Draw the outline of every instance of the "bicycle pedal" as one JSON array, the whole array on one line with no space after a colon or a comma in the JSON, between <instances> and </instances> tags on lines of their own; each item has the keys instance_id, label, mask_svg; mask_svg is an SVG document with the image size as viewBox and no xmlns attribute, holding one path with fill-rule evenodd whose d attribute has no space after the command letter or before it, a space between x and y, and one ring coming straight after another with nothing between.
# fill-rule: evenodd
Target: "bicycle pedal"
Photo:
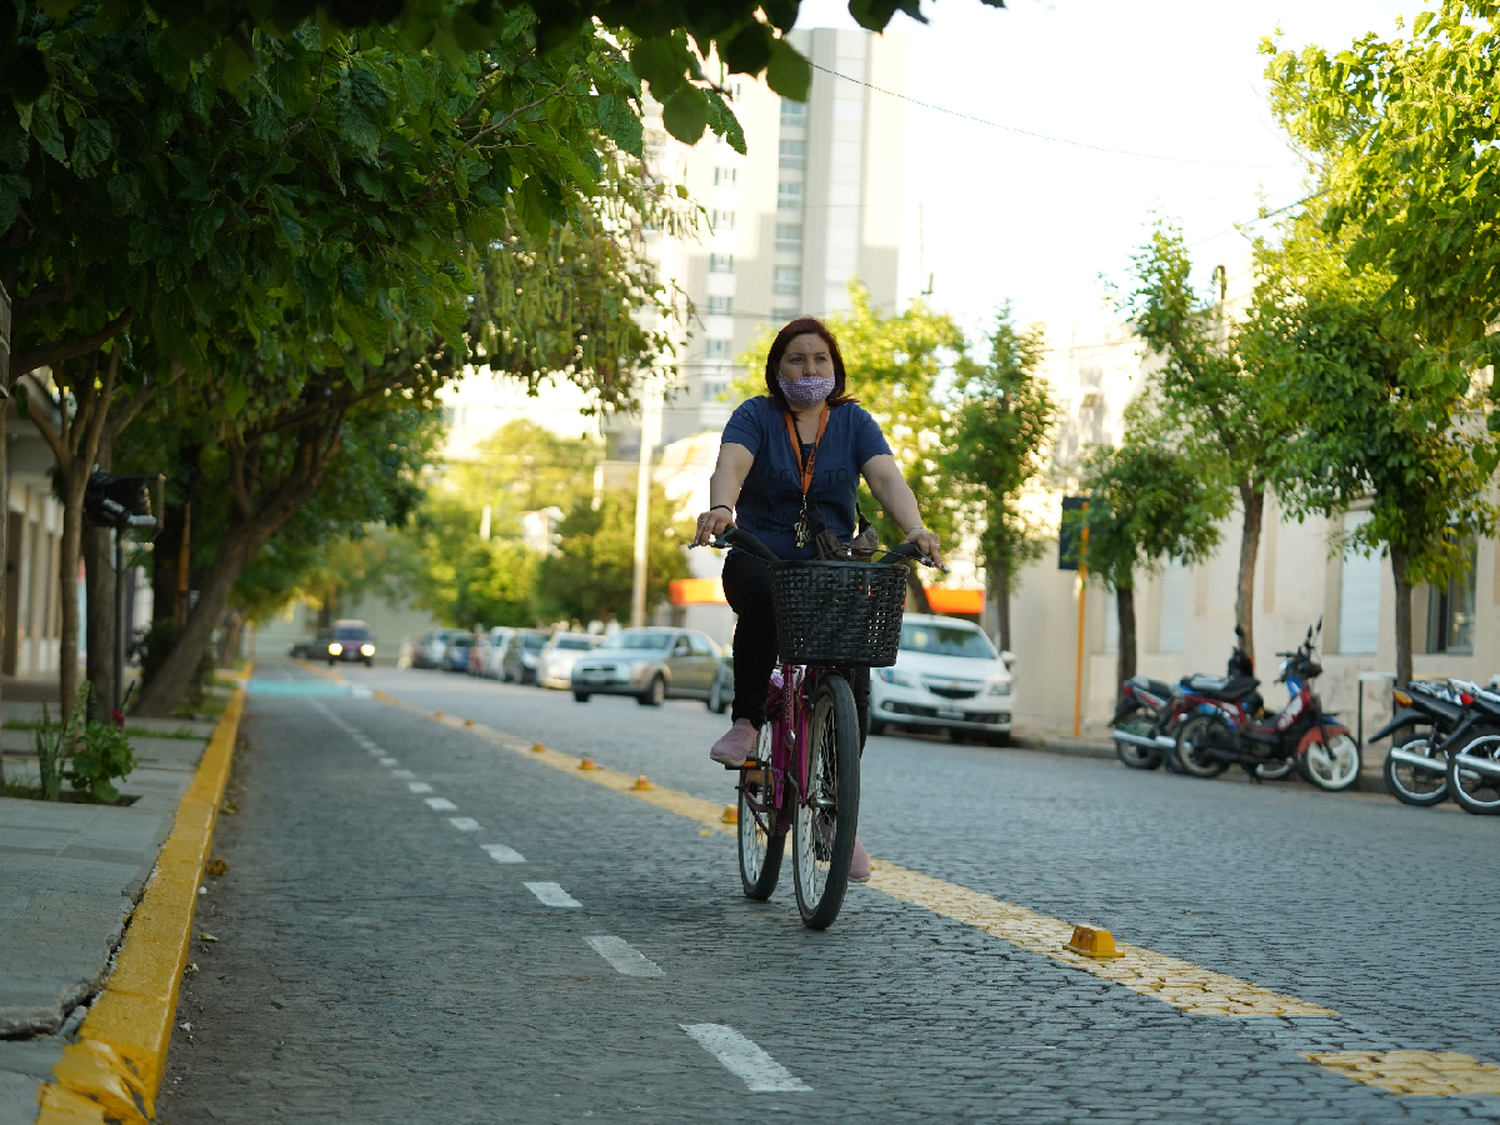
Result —
<instances>
[{"instance_id":1,"label":"bicycle pedal","mask_svg":"<svg viewBox=\"0 0 1500 1125\"><path fill-rule=\"evenodd\" d=\"M724 768L731 771L745 771L762 769L768 764L752 758L748 758L738 766L726 764Z\"/></svg>"}]
</instances>

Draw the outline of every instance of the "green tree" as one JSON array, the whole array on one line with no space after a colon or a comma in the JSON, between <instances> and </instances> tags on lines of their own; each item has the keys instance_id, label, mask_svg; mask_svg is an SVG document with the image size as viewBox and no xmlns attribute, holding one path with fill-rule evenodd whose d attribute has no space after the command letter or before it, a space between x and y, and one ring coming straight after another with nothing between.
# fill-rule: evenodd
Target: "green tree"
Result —
<instances>
[{"instance_id":1,"label":"green tree","mask_svg":"<svg viewBox=\"0 0 1500 1125\"><path fill-rule=\"evenodd\" d=\"M1500 5L1490 0L1445 0L1414 18L1409 37L1384 40L1372 34L1334 52L1311 46L1300 53L1276 52L1271 40L1264 43L1274 111L1312 161L1326 205L1320 212L1324 232L1336 238L1350 266L1382 278L1376 305L1390 337L1408 336L1439 351L1413 355L1407 362L1446 362L1440 351L1462 347L1475 367L1493 362L1500 339L1490 333L1500 307L1500 124L1491 109L1500 93Z\"/></svg>"},{"instance_id":2,"label":"green tree","mask_svg":"<svg viewBox=\"0 0 1500 1125\"><path fill-rule=\"evenodd\" d=\"M1050 539L1044 527L1028 515L1021 502L1023 490L1044 469L1043 454L1058 418L1058 408L1045 381L1038 374L1044 347L1042 329L1017 330L1007 306L997 314L990 340L990 356L987 364L964 364L958 384L959 398L953 411L951 442L939 462L958 485L965 513L979 530L980 551L990 593L998 608L1000 648L1011 649L1010 596L1018 584L1020 568L1041 557Z\"/></svg>"},{"instance_id":3,"label":"green tree","mask_svg":"<svg viewBox=\"0 0 1500 1125\"><path fill-rule=\"evenodd\" d=\"M1317 213L1308 212L1287 225L1283 246L1260 249L1261 278L1242 340L1250 360L1278 373L1266 395L1267 405L1282 414L1290 437L1283 445L1273 473L1278 495L1299 518L1314 513L1333 517L1369 497L1371 517L1342 548L1366 551L1383 548L1389 554L1395 587L1396 673L1399 683L1412 678L1412 588L1420 582L1445 584L1468 568L1466 544L1494 531L1500 512L1491 498L1490 482L1500 457L1500 445L1486 423L1485 402L1471 370L1458 354L1432 355L1417 339L1393 330L1383 308L1392 280L1380 270L1349 268L1349 249L1321 232Z\"/></svg>"},{"instance_id":4,"label":"green tree","mask_svg":"<svg viewBox=\"0 0 1500 1125\"><path fill-rule=\"evenodd\" d=\"M1115 593L1119 630L1117 678L1122 682L1136 674L1137 627L1134 597L1136 573L1157 571L1167 558L1191 564L1211 557L1219 542L1219 522L1229 513L1231 493L1204 474L1205 456L1182 448L1183 433L1174 434L1146 400L1138 400L1127 409L1125 439L1119 447L1093 446L1085 452L1080 472L1080 489L1091 501L1087 511L1068 511L1064 527L1074 531L1088 530L1087 546L1079 553L1090 574Z\"/></svg>"},{"instance_id":5,"label":"green tree","mask_svg":"<svg viewBox=\"0 0 1500 1125\"><path fill-rule=\"evenodd\" d=\"M605 621L629 617L633 579L635 499L624 491L608 490L601 494L596 507L591 497L579 496L558 527L558 552L542 562L538 584L539 615L545 620ZM690 523L674 521L672 509L659 488L652 491L648 528L646 604L648 608L666 599L671 581L688 575L684 550L693 537Z\"/></svg>"},{"instance_id":6,"label":"green tree","mask_svg":"<svg viewBox=\"0 0 1500 1125\"><path fill-rule=\"evenodd\" d=\"M1243 361L1223 299L1201 301L1190 285L1191 260L1179 229L1162 221L1135 262L1137 288L1124 302L1137 334L1165 362L1149 379L1168 429L1184 433L1182 448L1191 453L1210 450L1228 466L1226 479L1239 500L1242 521L1235 612L1247 656L1254 657L1254 574L1263 522L1265 493L1273 463L1287 435L1280 425L1284 417L1264 409L1263 393L1275 375Z\"/></svg>"}]
</instances>

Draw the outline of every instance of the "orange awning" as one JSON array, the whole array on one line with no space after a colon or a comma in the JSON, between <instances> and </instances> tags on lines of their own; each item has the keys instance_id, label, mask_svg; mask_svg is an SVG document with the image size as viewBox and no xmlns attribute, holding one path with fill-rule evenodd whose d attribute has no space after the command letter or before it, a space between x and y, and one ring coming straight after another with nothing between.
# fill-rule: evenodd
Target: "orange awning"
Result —
<instances>
[{"instance_id":1,"label":"orange awning","mask_svg":"<svg viewBox=\"0 0 1500 1125\"><path fill-rule=\"evenodd\" d=\"M985 604L985 591L981 588L926 588L926 594L933 613L976 615L982 614Z\"/></svg>"},{"instance_id":2,"label":"orange awning","mask_svg":"<svg viewBox=\"0 0 1500 1125\"><path fill-rule=\"evenodd\" d=\"M671 582L669 592L670 604L681 606L700 604L727 604L720 577L679 579Z\"/></svg>"}]
</instances>

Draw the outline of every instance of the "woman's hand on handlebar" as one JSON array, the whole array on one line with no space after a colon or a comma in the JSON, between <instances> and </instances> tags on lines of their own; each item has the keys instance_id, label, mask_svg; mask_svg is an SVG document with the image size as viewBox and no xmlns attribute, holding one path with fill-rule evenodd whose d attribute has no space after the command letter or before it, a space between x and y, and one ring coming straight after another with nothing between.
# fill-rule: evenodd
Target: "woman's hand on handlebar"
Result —
<instances>
[{"instance_id":1,"label":"woman's hand on handlebar","mask_svg":"<svg viewBox=\"0 0 1500 1125\"><path fill-rule=\"evenodd\" d=\"M923 554L931 558L937 567L946 569L940 547L940 538L936 533L925 528L915 528L908 534L904 542L916 545Z\"/></svg>"},{"instance_id":2,"label":"woman's hand on handlebar","mask_svg":"<svg viewBox=\"0 0 1500 1125\"><path fill-rule=\"evenodd\" d=\"M691 546L699 546L708 545L723 534L725 530L735 526L732 516L722 505L711 509L700 514L697 520L695 537Z\"/></svg>"}]
</instances>

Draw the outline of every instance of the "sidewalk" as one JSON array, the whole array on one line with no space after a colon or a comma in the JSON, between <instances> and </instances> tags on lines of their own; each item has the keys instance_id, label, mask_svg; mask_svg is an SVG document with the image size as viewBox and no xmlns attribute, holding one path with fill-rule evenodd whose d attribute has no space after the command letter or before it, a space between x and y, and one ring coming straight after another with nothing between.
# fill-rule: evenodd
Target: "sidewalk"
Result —
<instances>
[{"instance_id":1,"label":"sidewalk","mask_svg":"<svg viewBox=\"0 0 1500 1125\"><path fill-rule=\"evenodd\" d=\"M109 982L122 937L147 887L215 727L213 723L132 719L128 727L138 766L120 790L137 799L129 806L98 806L0 797L0 1125L37 1121L41 1085L55 1081L54 1069L64 1058L92 1004ZM8 779L35 779L33 731L8 728L0 734ZM5 719L12 724L40 720L41 705L6 700Z\"/></svg>"}]
</instances>

